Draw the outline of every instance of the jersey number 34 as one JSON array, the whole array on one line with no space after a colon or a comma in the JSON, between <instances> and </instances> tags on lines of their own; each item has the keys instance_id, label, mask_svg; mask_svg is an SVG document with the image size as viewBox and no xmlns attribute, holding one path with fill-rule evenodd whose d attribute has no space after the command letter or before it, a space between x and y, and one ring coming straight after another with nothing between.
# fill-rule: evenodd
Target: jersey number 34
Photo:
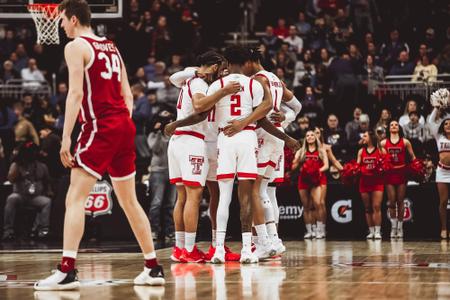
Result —
<instances>
[{"instance_id":1,"label":"jersey number 34","mask_svg":"<svg viewBox=\"0 0 450 300\"><path fill-rule=\"evenodd\" d=\"M113 73L117 73L117 78L120 83L121 79L121 64L119 56L115 54L111 54L111 59L103 52L99 52L97 56L99 60L104 60L105 62L106 71L104 71L100 73L101 77L107 80L108 80L112 79Z\"/></svg>"}]
</instances>

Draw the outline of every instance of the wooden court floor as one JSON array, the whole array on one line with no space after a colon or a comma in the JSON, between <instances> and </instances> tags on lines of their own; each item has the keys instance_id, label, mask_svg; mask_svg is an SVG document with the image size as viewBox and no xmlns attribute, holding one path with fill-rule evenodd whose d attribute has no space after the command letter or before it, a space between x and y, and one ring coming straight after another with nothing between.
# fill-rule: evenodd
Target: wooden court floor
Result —
<instances>
[{"instance_id":1,"label":"wooden court floor","mask_svg":"<svg viewBox=\"0 0 450 300\"><path fill-rule=\"evenodd\" d=\"M81 291L63 292L33 292L32 285L35 280L47 276L59 258L60 253L26 253L0 252L0 299L23 299L70 300L87 299L91 300L104 299L184 299L188 300L203 299L229 300L248 299L265 299L269 300L290 299L450 299L450 261L448 252L449 242L421 242L359 241L355 242L341 241L295 241L286 243L288 250L281 261L273 261L243 266L238 263L229 263L225 265L197 264L173 264L168 260L170 249L157 250L158 256L165 268L167 284L163 288L151 287L134 287L131 280L141 271L142 259L139 253L81 253L77 265L82 286ZM239 242L228 245L236 251L240 248ZM207 244L201 242L200 247L206 250Z\"/></svg>"}]
</instances>

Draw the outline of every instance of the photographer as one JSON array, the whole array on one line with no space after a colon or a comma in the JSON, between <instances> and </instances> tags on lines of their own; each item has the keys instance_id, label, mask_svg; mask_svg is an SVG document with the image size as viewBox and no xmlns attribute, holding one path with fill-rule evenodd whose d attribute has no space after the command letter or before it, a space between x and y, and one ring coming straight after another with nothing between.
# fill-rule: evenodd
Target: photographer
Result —
<instances>
[{"instance_id":1,"label":"photographer","mask_svg":"<svg viewBox=\"0 0 450 300\"><path fill-rule=\"evenodd\" d=\"M32 142L25 142L19 148L16 157L9 170L8 179L13 185L13 192L6 200L4 212L4 225L3 240L15 240L14 229L14 224L16 209L19 206L32 207L38 210L32 229L32 237L44 238L48 236L49 230L49 223L51 204L51 199L47 196L50 194L49 175L47 166L37 160L39 153L39 149L37 145Z\"/></svg>"},{"instance_id":2,"label":"photographer","mask_svg":"<svg viewBox=\"0 0 450 300\"><path fill-rule=\"evenodd\" d=\"M175 119L174 114L163 108L154 119L152 123L148 128L152 128L147 140L148 145L152 152L151 164L149 169L150 173L149 185L151 194L151 200L149 212L149 216L154 237L165 237L167 243L174 239L174 228L172 214L176 196L176 191L175 186L170 184L169 179L167 150L169 141L169 137L164 135L164 129L165 125L171 122ZM161 224L161 215L163 215L164 225ZM163 233L161 229L165 229Z\"/></svg>"}]
</instances>

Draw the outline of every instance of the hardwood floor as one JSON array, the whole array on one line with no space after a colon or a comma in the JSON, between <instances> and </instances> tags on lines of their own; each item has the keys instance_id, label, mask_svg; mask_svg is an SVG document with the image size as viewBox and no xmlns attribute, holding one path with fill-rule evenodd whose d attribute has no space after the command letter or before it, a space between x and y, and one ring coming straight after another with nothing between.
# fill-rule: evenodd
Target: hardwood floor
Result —
<instances>
[{"instance_id":1,"label":"hardwood floor","mask_svg":"<svg viewBox=\"0 0 450 300\"><path fill-rule=\"evenodd\" d=\"M77 265L82 286L79 291L57 292L34 292L32 287L35 280L48 276L59 259L60 253L19 253L0 251L0 299L47 299L51 300L104 299L184 299L188 300L203 299L229 300L246 299L385 299L423 299L450 298L450 258L448 252L448 242L336 241L295 241L285 243L288 250L281 261L262 262L256 265L241 265L237 263L228 263L224 265L198 264L172 264L168 259L171 249L157 250L158 259L164 265L167 282L165 287L134 287L131 280L141 271L142 259L140 253L80 253ZM240 243L230 243L231 248L238 252ZM206 250L208 245L201 242L200 247Z\"/></svg>"}]
</instances>

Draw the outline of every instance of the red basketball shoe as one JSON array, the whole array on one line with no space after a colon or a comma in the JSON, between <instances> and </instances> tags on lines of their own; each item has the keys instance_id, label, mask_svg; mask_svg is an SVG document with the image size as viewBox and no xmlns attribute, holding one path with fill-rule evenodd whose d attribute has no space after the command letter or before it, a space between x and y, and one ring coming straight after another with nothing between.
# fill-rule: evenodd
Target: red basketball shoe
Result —
<instances>
[{"instance_id":1,"label":"red basketball shoe","mask_svg":"<svg viewBox=\"0 0 450 300\"><path fill-rule=\"evenodd\" d=\"M182 249L179 248L175 246L174 245L172 253L170 257L172 261L176 262L180 262L180 257L182 253Z\"/></svg>"},{"instance_id":2,"label":"red basketball shoe","mask_svg":"<svg viewBox=\"0 0 450 300\"><path fill-rule=\"evenodd\" d=\"M182 251L180 258L179 258L181 262L186 263L204 263L205 261L205 254L197 248L196 244L191 252L188 252L185 247Z\"/></svg>"},{"instance_id":3,"label":"red basketball shoe","mask_svg":"<svg viewBox=\"0 0 450 300\"><path fill-rule=\"evenodd\" d=\"M241 256L239 253L234 253L226 246L224 247L225 251L225 260L228 261L239 261Z\"/></svg>"}]
</instances>

